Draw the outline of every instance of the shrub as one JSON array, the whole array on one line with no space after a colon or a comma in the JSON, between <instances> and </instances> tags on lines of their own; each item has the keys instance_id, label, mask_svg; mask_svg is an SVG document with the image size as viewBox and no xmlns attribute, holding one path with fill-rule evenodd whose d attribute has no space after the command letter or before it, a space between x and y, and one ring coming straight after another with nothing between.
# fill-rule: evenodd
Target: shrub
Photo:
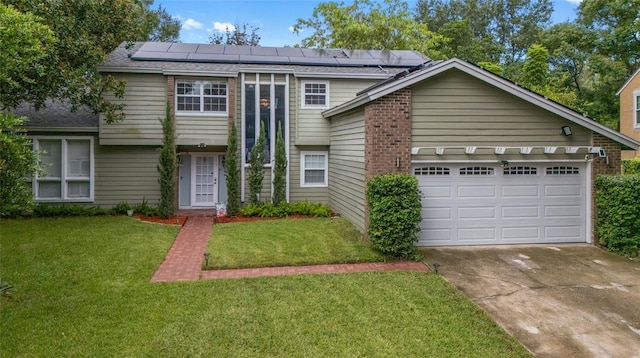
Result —
<instances>
[{"instance_id":1,"label":"shrub","mask_svg":"<svg viewBox=\"0 0 640 358\"><path fill-rule=\"evenodd\" d=\"M259 195L262 189L264 176L265 150L265 139L266 135L264 126L261 121L260 133L258 138L250 153L250 160L249 158L250 165L247 172L249 191L249 204L258 204L260 201Z\"/></svg>"},{"instance_id":2,"label":"shrub","mask_svg":"<svg viewBox=\"0 0 640 358\"><path fill-rule=\"evenodd\" d=\"M160 120L163 131L163 144L160 149L159 162L157 166L157 170L159 174L160 194L159 211L164 218L171 216L175 210L176 178L175 172L177 167L176 154L177 156L174 135L174 129L169 102L167 102L165 118Z\"/></svg>"},{"instance_id":3,"label":"shrub","mask_svg":"<svg viewBox=\"0 0 640 358\"><path fill-rule=\"evenodd\" d=\"M622 160L622 173L625 174L640 174L640 158L634 158L632 159L628 159Z\"/></svg>"},{"instance_id":4,"label":"shrub","mask_svg":"<svg viewBox=\"0 0 640 358\"><path fill-rule=\"evenodd\" d=\"M237 216L240 209L240 177L239 160L238 145L237 130L234 122L232 125L230 134L228 138L226 155L225 160L225 174L226 178L228 199L227 202L227 216Z\"/></svg>"},{"instance_id":5,"label":"shrub","mask_svg":"<svg viewBox=\"0 0 640 358\"><path fill-rule=\"evenodd\" d=\"M108 211L96 206L88 206L80 204L56 203L49 204L45 203L39 203L34 206L32 215L36 217L57 217L80 216L89 216L104 215L108 214Z\"/></svg>"},{"instance_id":6,"label":"shrub","mask_svg":"<svg viewBox=\"0 0 640 358\"><path fill-rule=\"evenodd\" d=\"M273 188L273 193L272 202L276 205L286 202L286 172L287 164L285 143L283 137L282 129L279 123L276 140L274 169Z\"/></svg>"},{"instance_id":7,"label":"shrub","mask_svg":"<svg viewBox=\"0 0 640 358\"><path fill-rule=\"evenodd\" d=\"M135 205L133 208L134 212L141 214L147 217L156 216L161 216L162 214L159 209L154 208L150 206L145 198L143 198L143 201L139 204Z\"/></svg>"},{"instance_id":8,"label":"shrub","mask_svg":"<svg viewBox=\"0 0 640 358\"><path fill-rule=\"evenodd\" d=\"M369 224L368 235L374 248L383 254L408 259L418 259L419 257L414 246L418 239L417 234L420 230L418 225L421 220L421 196L419 192L417 179L413 175L403 174L386 174L372 177L367 183L367 199L369 211Z\"/></svg>"},{"instance_id":9,"label":"shrub","mask_svg":"<svg viewBox=\"0 0 640 358\"><path fill-rule=\"evenodd\" d=\"M269 203L250 204L241 209L241 215L246 216L275 217L283 217L296 214L318 217L331 217L331 210L326 204L316 203L310 203L306 201L300 202L288 203L284 202L277 205Z\"/></svg>"},{"instance_id":10,"label":"shrub","mask_svg":"<svg viewBox=\"0 0 640 358\"><path fill-rule=\"evenodd\" d=\"M610 251L632 256L636 256L640 247L640 175L615 175L611 176L600 176L595 180L597 213L595 233L600 243Z\"/></svg>"}]
</instances>

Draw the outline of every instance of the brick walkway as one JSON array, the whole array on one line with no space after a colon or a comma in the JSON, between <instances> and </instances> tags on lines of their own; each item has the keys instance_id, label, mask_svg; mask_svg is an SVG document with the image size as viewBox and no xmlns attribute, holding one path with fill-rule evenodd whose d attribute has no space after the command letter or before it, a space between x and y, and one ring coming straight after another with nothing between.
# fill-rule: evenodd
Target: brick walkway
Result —
<instances>
[{"instance_id":1,"label":"brick walkway","mask_svg":"<svg viewBox=\"0 0 640 358\"><path fill-rule=\"evenodd\" d=\"M301 266L274 267L239 269L215 270L201 270L202 261L213 226L213 216L190 216L181 230L164 261L151 279L152 282L191 281L203 279L245 278L254 277L287 275L310 274L323 274L402 270L407 271L429 271L428 267L420 262L411 262L405 261L389 263L332 264L323 265Z\"/></svg>"}]
</instances>

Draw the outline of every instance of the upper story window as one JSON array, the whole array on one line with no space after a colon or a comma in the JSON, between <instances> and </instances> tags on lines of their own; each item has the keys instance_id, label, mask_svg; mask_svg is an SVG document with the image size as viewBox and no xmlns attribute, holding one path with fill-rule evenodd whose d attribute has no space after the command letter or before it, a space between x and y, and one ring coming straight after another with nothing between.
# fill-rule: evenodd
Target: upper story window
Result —
<instances>
[{"instance_id":1,"label":"upper story window","mask_svg":"<svg viewBox=\"0 0 640 358\"><path fill-rule=\"evenodd\" d=\"M329 81L302 81L302 108L328 108L329 104Z\"/></svg>"},{"instance_id":2,"label":"upper story window","mask_svg":"<svg viewBox=\"0 0 640 358\"><path fill-rule=\"evenodd\" d=\"M636 90L634 93L634 108L635 106L634 115L634 127L636 128L640 128L640 90Z\"/></svg>"},{"instance_id":3,"label":"upper story window","mask_svg":"<svg viewBox=\"0 0 640 358\"><path fill-rule=\"evenodd\" d=\"M37 201L92 201L94 181L93 168L94 162L93 137L43 137L34 139L34 149L40 152L40 159L44 168L43 174L34 176L33 189Z\"/></svg>"},{"instance_id":4,"label":"upper story window","mask_svg":"<svg viewBox=\"0 0 640 358\"><path fill-rule=\"evenodd\" d=\"M227 113L227 84L223 81L178 80L176 83L176 109L178 112L201 113Z\"/></svg>"}]
</instances>

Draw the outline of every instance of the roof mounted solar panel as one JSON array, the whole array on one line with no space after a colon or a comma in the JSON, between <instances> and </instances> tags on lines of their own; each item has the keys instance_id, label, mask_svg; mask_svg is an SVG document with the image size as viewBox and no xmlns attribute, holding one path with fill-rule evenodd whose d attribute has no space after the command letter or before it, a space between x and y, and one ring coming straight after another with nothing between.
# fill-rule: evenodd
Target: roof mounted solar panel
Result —
<instances>
[{"instance_id":1,"label":"roof mounted solar panel","mask_svg":"<svg viewBox=\"0 0 640 358\"><path fill-rule=\"evenodd\" d=\"M297 57L302 57L303 53L301 49L299 48L290 48L284 47L286 48L276 48L276 49L278 56Z\"/></svg>"},{"instance_id":2,"label":"roof mounted solar panel","mask_svg":"<svg viewBox=\"0 0 640 358\"><path fill-rule=\"evenodd\" d=\"M277 57L278 53L274 47L250 47L250 51L251 55L258 56L273 56Z\"/></svg>"},{"instance_id":3,"label":"roof mounted solar panel","mask_svg":"<svg viewBox=\"0 0 640 358\"><path fill-rule=\"evenodd\" d=\"M157 52L153 52L137 51L132 57L133 59L138 60L160 60L165 61L169 60L182 61L186 60L189 54L190 53L179 53Z\"/></svg>"},{"instance_id":4,"label":"roof mounted solar panel","mask_svg":"<svg viewBox=\"0 0 640 358\"><path fill-rule=\"evenodd\" d=\"M236 63L240 63L240 55L215 54L199 53L190 53L186 59L191 60L195 62L217 62Z\"/></svg>"},{"instance_id":5,"label":"roof mounted solar panel","mask_svg":"<svg viewBox=\"0 0 640 358\"><path fill-rule=\"evenodd\" d=\"M173 53L196 52L197 48L198 48L198 44L177 43L173 43L168 50L168 52Z\"/></svg>"},{"instance_id":6,"label":"roof mounted solar panel","mask_svg":"<svg viewBox=\"0 0 640 358\"><path fill-rule=\"evenodd\" d=\"M212 44L199 44L196 53L202 53L219 54L223 54L224 52L225 47L224 45Z\"/></svg>"},{"instance_id":7,"label":"roof mounted solar panel","mask_svg":"<svg viewBox=\"0 0 640 358\"><path fill-rule=\"evenodd\" d=\"M145 42L138 51L161 52L165 52L171 47L172 43L160 42Z\"/></svg>"},{"instance_id":8,"label":"roof mounted solar panel","mask_svg":"<svg viewBox=\"0 0 640 358\"><path fill-rule=\"evenodd\" d=\"M225 47L224 54L229 55L251 55L251 50L250 46L238 46L226 45Z\"/></svg>"}]
</instances>

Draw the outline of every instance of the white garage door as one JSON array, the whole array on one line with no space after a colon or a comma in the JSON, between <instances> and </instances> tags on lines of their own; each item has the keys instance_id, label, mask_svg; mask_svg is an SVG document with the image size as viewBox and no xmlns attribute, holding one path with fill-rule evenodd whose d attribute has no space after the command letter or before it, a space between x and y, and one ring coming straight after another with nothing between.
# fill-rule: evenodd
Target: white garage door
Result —
<instances>
[{"instance_id":1,"label":"white garage door","mask_svg":"<svg viewBox=\"0 0 640 358\"><path fill-rule=\"evenodd\" d=\"M495 164L430 164L414 165L413 169L423 194L421 231L418 246L468 245L585 242L587 237L586 228L586 165L582 163L532 163L528 164L513 164L504 168Z\"/></svg>"}]
</instances>

